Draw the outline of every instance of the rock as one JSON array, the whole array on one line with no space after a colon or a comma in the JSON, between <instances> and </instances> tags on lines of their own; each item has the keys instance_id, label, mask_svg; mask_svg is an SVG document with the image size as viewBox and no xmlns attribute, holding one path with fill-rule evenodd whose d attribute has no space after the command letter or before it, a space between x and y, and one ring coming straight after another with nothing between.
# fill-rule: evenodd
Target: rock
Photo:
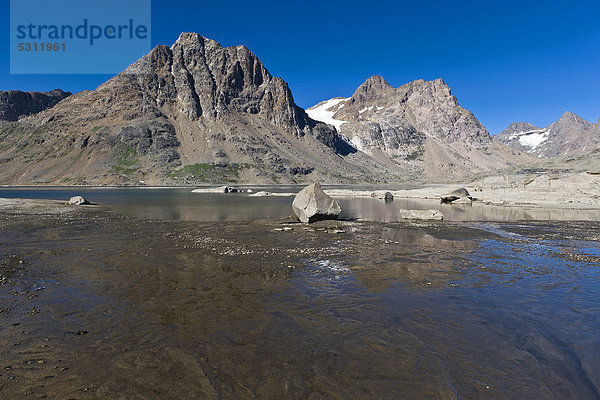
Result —
<instances>
[{"instance_id":1,"label":"rock","mask_svg":"<svg viewBox=\"0 0 600 400\"><path fill-rule=\"evenodd\" d=\"M385 200L386 202L388 201L392 201L394 198L393 194L389 192L385 192L384 194L380 195L379 199Z\"/></svg>"},{"instance_id":2,"label":"rock","mask_svg":"<svg viewBox=\"0 0 600 400\"><path fill-rule=\"evenodd\" d=\"M472 199L468 197L462 197L456 200L451 203L453 205L472 205Z\"/></svg>"},{"instance_id":3,"label":"rock","mask_svg":"<svg viewBox=\"0 0 600 400\"><path fill-rule=\"evenodd\" d=\"M196 189L192 190L192 193L237 193L242 191L239 189L227 186L220 186L222 187L212 188L204 188Z\"/></svg>"},{"instance_id":4,"label":"rock","mask_svg":"<svg viewBox=\"0 0 600 400\"><path fill-rule=\"evenodd\" d=\"M332 126L312 119L295 102L288 84L282 79L271 74L257 56L244 46L222 47L219 43L194 33L183 33L172 46L159 45L125 70L92 91L85 91L71 95L58 102L67 93L44 95L0 92L0 159L11 157L11 162L0 169L0 181L5 184L23 182L10 169L27 168L28 175L49 184L63 182L64 178L86 178L86 184L132 184L142 179L157 182L184 184L186 175L192 184L223 178L225 182L234 182L236 178L245 179L245 183L262 183L266 177L288 182L308 176L323 178L334 175L353 180L374 180L381 176L382 166L347 143ZM47 154L50 148L55 162L32 162L14 154ZM86 157L79 159L82 147L86 149ZM20 120L18 116L36 114ZM399 176L401 171L395 171L392 176ZM17 122L4 123L3 119ZM18 151L11 147L18 144Z\"/></svg>"},{"instance_id":5,"label":"rock","mask_svg":"<svg viewBox=\"0 0 600 400\"><path fill-rule=\"evenodd\" d=\"M69 200L68 204L73 205L91 205L91 203L89 202L81 196L74 196Z\"/></svg>"},{"instance_id":6,"label":"rock","mask_svg":"<svg viewBox=\"0 0 600 400\"><path fill-rule=\"evenodd\" d=\"M459 188L445 195L441 196L441 202L444 203L452 203L460 199L467 199L471 202L472 198L469 192L464 188Z\"/></svg>"},{"instance_id":7,"label":"rock","mask_svg":"<svg viewBox=\"0 0 600 400\"><path fill-rule=\"evenodd\" d=\"M361 85L350 98L337 97L308 108L307 112L312 118L336 125L339 133L348 138L357 149L377 158L384 154L394 161L415 167L419 175L436 177L465 175L508 167L512 161L525 160L522 155L516 156L512 150L493 141L489 133L470 111L462 108L446 83L440 79L432 81L417 80L398 87L393 87L380 76L372 76Z\"/></svg>"},{"instance_id":8,"label":"rock","mask_svg":"<svg viewBox=\"0 0 600 400\"><path fill-rule=\"evenodd\" d=\"M313 183L302 190L297 194L293 202L292 207L294 212L303 223L310 223L327 219L337 219L342 210L338 203L323 191L319 183Z\"/></svg>"},{"instance_id":9,"label":"rock","mask_svg":"<svg viewBox=\"0 0 600 400\"><path fill-rule=\"evenodd\" d=\"M292 193L275 193L263 191L260 191L249 195L251 197L265 197L269 196L276 197L290 197L295 195Z\"/></svg>"},{"instance_id":10,"label":"rock","mask_svg":"<svg viewBox=\"0 0 600 400\"><path fill-rule=\"evenodd\" d=\"M8 91L0 91L0 120L17 121L22 116L27 116L41 112L52 107L62 100L71 95L71 92L65 92L59 89L56 89L50 92L36 92Z\"/></svg>"},{"instance_id":11,"label":"rock","mask_svg":"<svg viewBox=\"0 0 600 400\"><path fill-rule=\"evenodd\" d=\"M404 219L421 220L443 220L444 217L441 211L437 210L400 210L401 217Z\"/></svg>"},{"instance_id":12,"label":"rock","mask_svg":"<svg viewBox=\"0 0 600 400\"><path fill-rule=\"evenodd\" d=\"M271 196L272 194L272 193L264 191L260 191L250 195L252 197L262 197Z\"/></svg>"}]
</instances>

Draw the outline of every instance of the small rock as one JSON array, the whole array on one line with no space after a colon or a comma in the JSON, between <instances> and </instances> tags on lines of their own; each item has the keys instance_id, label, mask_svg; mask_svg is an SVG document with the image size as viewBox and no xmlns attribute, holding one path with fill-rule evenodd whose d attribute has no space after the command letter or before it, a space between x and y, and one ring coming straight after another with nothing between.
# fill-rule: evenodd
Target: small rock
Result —
<instances>
[{"instance_id":1,"label":"small rock","mask_svg":"<svg viewBox=\"0 0 600 400\"><path fill-rule=\"evenodd\" d=\"M272 194L272 193L264 191L260 191L250 195L253 197L262 197L271 196Z\"/></svg>"},{"instance_id":2,"label":"small rock","mask_svg":"<svg viewBox=\"0 0 600 400\"><path fill-rule=\"evenodd\" d=\"M443 220L444 218L443 214L438 210L401 210L400 212L402 219L423 220Z\"/></svg>"},{"instance_id":3,"label":"small rock","mask_svg":"<svg viewBox=\"0 0 600 400\"><path fill-rule=\"evenodd\" d=\"M394 197L392 193L390 192L381 192L377 193L372 193L371 195L372 197L376 197L381 200L385 200L386 202L393 201Z\"/></svg>"}]
</instances>

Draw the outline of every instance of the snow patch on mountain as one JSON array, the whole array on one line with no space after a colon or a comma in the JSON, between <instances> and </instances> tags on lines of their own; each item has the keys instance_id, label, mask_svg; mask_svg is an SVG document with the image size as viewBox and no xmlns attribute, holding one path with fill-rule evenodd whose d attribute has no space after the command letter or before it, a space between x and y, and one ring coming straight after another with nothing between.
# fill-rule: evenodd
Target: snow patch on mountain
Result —
<instances>
[{"instance_id":1,"label":"snow patch on mountain","mask_svg":"<svg viewBox=\"0 0 600 400\"><path fill-rule=\"evenodd\" d=\"M522 146L528 147L530 152L534 150L548 139L549 131L541 129L534 131L522 132L511 135L511 139L518 138L519 142Z\"/></svg>"},{"instance_id":2,"label":"snow patch on mountain","mask_svg":"<svg viewBox=\"0 0 600 400\"><path fill-rule=\"evenodd\" d=\"M341 125L347 122L343 120L334 119L333 116L340 108L340 103L344 102L348 100L348 98L341 98L340 97L327 100L322 102L306 110L306 111L310 118L314 120L323 122L327 124L335 126L339 132Z\"/></svg>"}]
</instances>

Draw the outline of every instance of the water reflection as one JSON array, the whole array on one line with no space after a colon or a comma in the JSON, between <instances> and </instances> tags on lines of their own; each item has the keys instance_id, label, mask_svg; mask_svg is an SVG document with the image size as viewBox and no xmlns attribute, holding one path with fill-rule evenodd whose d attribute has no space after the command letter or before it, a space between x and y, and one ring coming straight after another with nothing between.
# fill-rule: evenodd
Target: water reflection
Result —
<instances>
[{"instance_id":1,"label":"water reflection","mask_svg":"<svg viewBox=\"0 0 600 400\"><path fill-rule=\"evenodd\" d=\"M0 377L0 386L8 398L23 396L23 392L53 398L135 397L154 398L386 398L597 398L600 379L598 315L600 310L598 241L600 226L589 223L551 224L373 223L339 222L346 234L335 234L312 228L276 233L270 225L238 223L226 224L137 220L107 219L39 222L0 217L0 242L7 246L0 253L0 272L20 266L0 287L0 304L10 304L0 336L4 364L13 369Z\"/></svg>"},{"instance_id":2,"label":"water reflection","mask_svg":"<svg viewBox=\"0 0 600 400\"><path fill-rule=\"evenodd\" d=\"M260 219L285 217L292 213L291 208L292 197L250 197L247 193L225 194L203 193L192 193L190 188L155 189L127 188L0 188L0 197L48 199L67 199L74 195L82 195L91 201L111 208L120 213L138 218L152 219L216 221L248 221ZM441 204L435 200L395 199L392 202L369 198L341 198L337 200L343 209L342 218L381 222L397 222L401 220L400 210L405 209L413 210L436 209L442 211L446 221L489 221L600 220L600 210L549 209L526 207L508 207L487 205L480 203L475 203L471 206ZM296 192L301 189L297 186L287 187L276 186L254 189L274 192Z\"/></svg>"}]
</instances>

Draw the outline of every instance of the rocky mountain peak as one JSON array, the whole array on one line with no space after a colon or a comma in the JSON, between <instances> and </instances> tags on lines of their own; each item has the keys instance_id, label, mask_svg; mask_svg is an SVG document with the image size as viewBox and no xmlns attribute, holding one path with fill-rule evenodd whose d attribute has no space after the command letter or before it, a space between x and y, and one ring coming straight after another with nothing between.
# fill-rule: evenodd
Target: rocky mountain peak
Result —
<instances>
[{"instance_id":1,"label":"rocky mountain peak","mask_svg":"<svg viewBox=\"0 0 600 400\"><path fill-rule=\"evenodd\" d=\"M197 33L193 32L182 32L176 41L171 48L172 48L178 45L181 46L193 46L200 47L198 46L213 48L218 48L222 47L219 43L211 39L205 37Z\"/></svg>"},{"instance_id":2,"label":"rocky mountain peak","mask_svg":"<svg viewBox=\"0 0 600 400\"><path fill-rule=\"evenodd\" d=\"M514 123L497 136L498 140L515 148L535 156L544 158L583 154L590 151L598 146L600 139L592 134L594 125L581 117L570 111L566 111L557 121L544 128L538 128L530 124L524 123Z\"/></svg>"},{"instance_id":3,"label":"rocky mountain peak","mask_svg":"<svg viewBox=\"0 0 600 400\"><path fill-rule=\"evenodd\" d=\"M11 173L12 179L27 181L35 173L36 182L54 182L64 178L65 170L59 168L66 159L77 160L69 166L69 179L76 178L86 182L133 182L169 179L180 174L195 179L212 179L221 175L253 181L272 182L280 179L289 182L311 178L339 181L339 176L375 176L378 164L352 147L341 138L333 127L309 118L305 111L296 105L287 83L282 79L271 75L257 56L244 46L225 47L196 33L182 33L172 46L160 45L122 72L94 90L77 93L51 109L17 124L2 124L20 135L23 144L0 153L17 167ZM37 157L27 174L20 170L22 157L15 157L25 150Z\"/></svg>"},{"instance_id":4,"label":"rocky mountain peak","mask_svg":"<svg viewBox=\"0 0 600 400\"><path fill-rule=\"evenodd\" d=\"M559 120L562 119L566 119L570 118L571 119L575 119L580 118L578 115L570 111L565 111Z\"/></svg>"},{"instance_id":5,"label":"rocky mountain peak","mask_svg":"<svg viewBox=\"0 0 600 400\"><path fill-rule=\"evenodd\" d=\"M570 132L577 133L582 133L588 130L593 124L579 116L569 111L567 111L561 116L559 120L552 124L548 128L555 133Z\"/></svg>"},{"instance_id":6,"label":"rocky mountain peak","mask_svg":"<svg viewBox=\"0 0 600 400\"><path fill-rule=\"evenodd\" d=\"M361 103L375 101L385 96L386 94L393 93L395 90L384 78L378 75L375 75L370 77L362 84L358 87L350 99L350 103Z\"/></svg>"},{"instance_id":7,"label":"rocky mountain peak","mask_svg":"<svg viewBox=\"0 0 600 400\"><path fill-rule=\"evenodd\" d=\"M499 166L506 166L510 159L521 157L511 153L510 149L493 142L488 132L472 113L459 106L448 85L441 79L428 81L420 79L395 88L379 76L373 76L361 85L350 99L334 98L310 108L308 112L315 118L336 126L340 132L358 149L383 162L414 168L418 171L436 175L450 175L483 170ZM491 147L498 147L500 156L487 156Z\"/></svg>"},{"instance_id":8,"label":"rocky mountain peak","mask_svg":"<svg viewBox=\"0 0 600 400\"><path fill-rule=\"evenodd\" d=\"M541 129L536 126L528 122L520 121L522 122L516 122L512 123L503 131L497 136L501 137L506 135L510 135L525 132L535 131Z\"/></svg>"},{"instance_id":9,"label":"rocky mountain peak","mask_svg":"<svg viewBox=\"0 0 600 400\"><path fill-rule=\"evenodd\" d=\"M195 33L182 33L172 47L158 46L148 55L107 84L123 85L123 80L135 80L131 72L135 72L139 64L150 65L150 76L139 82L160 107L169 106L173 107L193 121L213 122L237 113L245 113L259 115L274 125L296 135L306 134L304 127L314 125L302 109L296 106L289 88L285 81L270 74L258 57L245 46L222 47L219 43Z\"/></svg>"}]
</instances>

